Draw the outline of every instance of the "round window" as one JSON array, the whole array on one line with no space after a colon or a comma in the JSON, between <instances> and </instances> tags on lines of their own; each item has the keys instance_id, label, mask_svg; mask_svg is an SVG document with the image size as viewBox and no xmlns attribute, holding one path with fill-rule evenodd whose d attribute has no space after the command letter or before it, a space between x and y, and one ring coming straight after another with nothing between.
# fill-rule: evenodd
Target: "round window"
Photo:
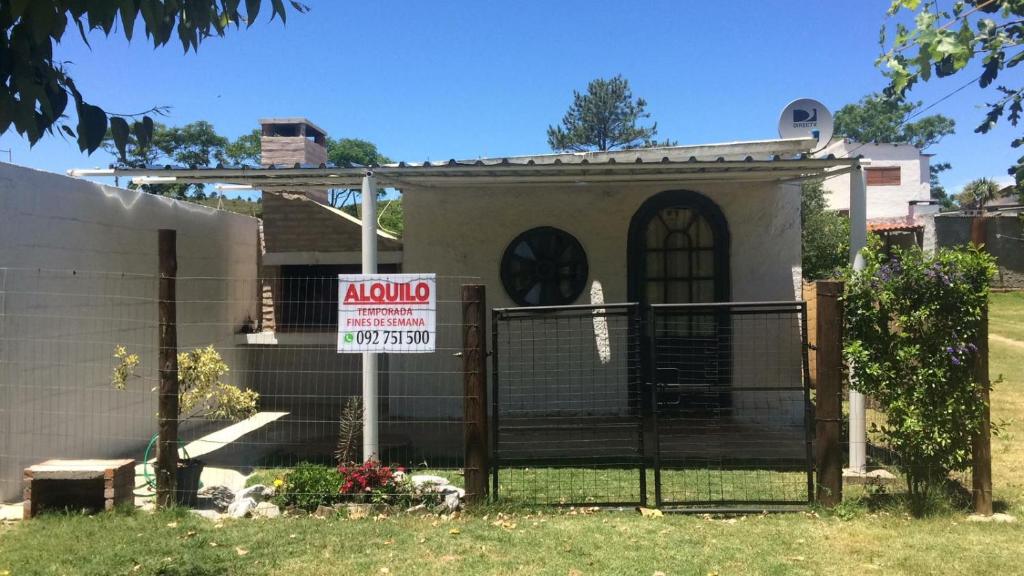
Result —
<instances>
[{"instance_id":1,"label":"round window","mask_svg":"<svg viewBox=\"0 0 1024 576\"><path fill-rule=\"evenodd\" d=\"M583 292L588 276L588 265L586 255L580 242L569 233L554 227L538 227L523 232L512 241L505 250L501 263L501 280L508 295L520 306L542 306L570 304Z\"/></svg>"}]
</instances>

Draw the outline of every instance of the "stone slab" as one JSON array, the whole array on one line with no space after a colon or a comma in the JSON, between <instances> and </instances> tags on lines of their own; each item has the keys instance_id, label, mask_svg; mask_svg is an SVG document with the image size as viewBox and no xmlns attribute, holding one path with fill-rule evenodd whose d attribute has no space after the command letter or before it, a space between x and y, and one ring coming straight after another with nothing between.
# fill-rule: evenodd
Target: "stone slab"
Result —
<instances>
[{"instance_id":1,"label":"stone slab","mask_svg":"<svg viewBox=\"0 0 1024 576\"><path fill-rule=\"evenodd\" d=\"M867 472L860 472L849 469L843 469L843 481L844 485L892 485L898 483L898 478L886 470L880 469Z\"/></svg>"},{"instance_id":2,"label":"stone slab","mask_svg":"<svg viewBox=\"0 0 1024 576\"><path fill-rule=\"evenodd\" d=\"M120 460L50 460L25 468L25 475L27 479L52 479L83 480L112 477L115 472L125 467L131 469L134 465L134 460L128 459Z\"/></svg>"}]
</instances>

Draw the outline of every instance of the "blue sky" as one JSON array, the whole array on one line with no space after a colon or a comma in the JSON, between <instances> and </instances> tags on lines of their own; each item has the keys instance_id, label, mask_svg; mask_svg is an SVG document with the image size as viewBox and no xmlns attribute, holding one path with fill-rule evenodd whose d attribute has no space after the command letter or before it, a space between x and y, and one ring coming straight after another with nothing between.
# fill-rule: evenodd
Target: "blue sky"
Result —
<instances>
[{"instance_id":1,"label":"blue sky","mask_svg":"<svg viewBox=\"0 0 1024 576\"><path fill-rule=\"evenodd\" d=\"M789 0L694 2L452 2L430 3L330 0L305 0L313 9L306 15L293 14L285 27L262 16L256 25L206 42L197 53L183 54L178 44L155 50L139 38L131 44L118 37L90 36L91 50L70 30L55 56L66 61L85 96L111 112L130 113L158 105L171 105L168 125L206 119L231 138L255 128L259 117L300 115L309 117L335 137L359 137L373 141L391 158L413 161L547 152L546 127L559 121L570 102L573 89L583 90L590 79L624 74L636 95L646 99L661 136L687 143L774 138L780 110L798 96L818 99L834 110L884 86L884 79L873 63L879 52L878 33L890 0L800 2ZM1004 124L985 137L972 133L983 113L979 106L989 95L971 86L932 108L957 120L958 133L929 150L955 167L943 180L952 191L977 176L1006 178L1006 168L1021 154L1008 146L1016 131ZM10 149L15 163L60 172L72 167L106 166L111 158L101 151L89 157L56 134L31 147L13 132L0 136L0 149ZM928 106L970 79L961 75L917 87L911 96Z\"/></svg>"}]
</instances>

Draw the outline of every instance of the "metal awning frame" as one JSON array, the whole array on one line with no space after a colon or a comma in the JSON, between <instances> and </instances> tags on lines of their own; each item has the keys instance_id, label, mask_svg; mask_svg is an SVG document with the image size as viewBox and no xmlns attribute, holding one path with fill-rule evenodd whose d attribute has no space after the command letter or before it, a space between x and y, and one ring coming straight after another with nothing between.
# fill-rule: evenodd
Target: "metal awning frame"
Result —
<instances>
[{"instance_id":1,"label":"metal awning frame","mask_svg":"<svg viewBox=\"0 0 1024 576\"><path fill-rule=\"evenodd\" d=\"M537 164L531 163L470 164L453 162L430 165L401 165L343 168L311 167L279 168L140 168L78 169L68 171L71 176L99 176L129 178L136 184L168 183L209 184L215 183L245 186L271 193L331 188L360 188L364 176L372 172L380 187L402 187L475 186L521 184L586 184L640 182L720 181L727 182L774 182L835 177L859 165L859 159L802 159L686 161L636 162L586 162Z\"/></svg>"}]
</instances>

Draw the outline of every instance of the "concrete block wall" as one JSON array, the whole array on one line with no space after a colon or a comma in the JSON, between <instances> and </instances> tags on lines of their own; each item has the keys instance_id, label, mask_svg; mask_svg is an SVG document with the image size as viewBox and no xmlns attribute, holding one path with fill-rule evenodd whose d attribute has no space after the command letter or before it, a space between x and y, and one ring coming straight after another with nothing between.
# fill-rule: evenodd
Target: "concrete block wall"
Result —
<instances>
[{"instance_id":1,"label":"concrete block wall","mask_svg":"<svg viewBox=\"0 0 1024 576\"><path fill-rule=\"evenodd\" d=\"M151 389L156 384L157 339L157 229L177 229L179 346L181 350L214 344L233 370L225 380L245 385L245 350L234 343L235 334L259 313L257 284L258 220L185 202L0 163L0 500L14 499L20 494L22 468L47 458L141 457L144 446L156 429L156 396ZM119 344L140 355L142 364L124 392L112 389L113 349Z\"/></svg>"},{"instance_id":2,"label":"concrete block wall","mask_svg":"<svg viewBox=\"0 0 1024 576\"><path fill-rule=\"evenodd\" d=\"M986 250L995 257L998 270L994 283L995 287L1013 289L1024 289L1024 240L1024 225L1019 216L1013 214L986 218ZM936 246L941 247L948 247L964 245L970 242L972 217L955 214L945 214L934 217Z\"/></svg>"}]
</instances>

